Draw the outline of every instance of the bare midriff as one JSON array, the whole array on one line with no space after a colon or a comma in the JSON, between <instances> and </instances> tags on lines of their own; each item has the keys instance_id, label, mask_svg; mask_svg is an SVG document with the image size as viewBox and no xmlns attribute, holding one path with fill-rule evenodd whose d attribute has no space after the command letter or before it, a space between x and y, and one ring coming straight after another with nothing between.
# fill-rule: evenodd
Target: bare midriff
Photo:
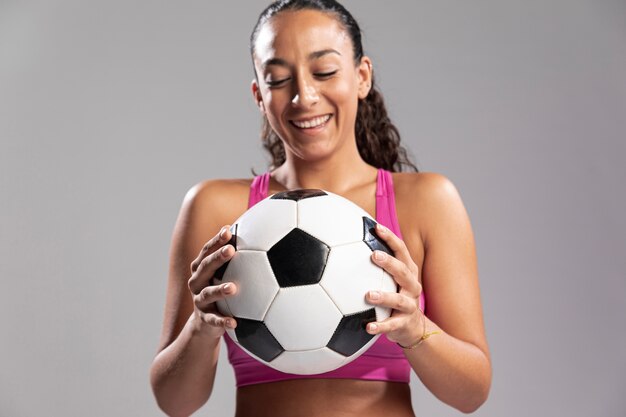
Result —
<instances>
[{"instance_id":1,"label":"bare midriff","mask_svg":"<svg viewBox=\"0 0 626 417\"><path fill-rule=\"evenodd\" d=\"M372 381L345 379L296 379L291 380L245 386L237 389L236 408L236 417L353 417L414 417L411 401L409 384L398 382Z\"/></svg>"}]
</instances>

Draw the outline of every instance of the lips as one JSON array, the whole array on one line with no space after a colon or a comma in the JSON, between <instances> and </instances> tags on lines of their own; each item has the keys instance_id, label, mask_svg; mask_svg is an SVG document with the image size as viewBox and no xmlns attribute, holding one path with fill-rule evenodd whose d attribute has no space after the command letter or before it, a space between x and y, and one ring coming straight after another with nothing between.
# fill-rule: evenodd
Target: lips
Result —
<instances>
[{"instance_id":1,"label":"lips","mask_svg":"<svg viewBox=\"0 0 626 417\"><path fill-rule=\"evenodd\" d=\"M317 116L310 118L303 119L297 120L290 120L290 123L297 127L301 129L311 129L322 126L328 122L332 116L330 113L325 115Z\"/></svg>"}]
</instances>

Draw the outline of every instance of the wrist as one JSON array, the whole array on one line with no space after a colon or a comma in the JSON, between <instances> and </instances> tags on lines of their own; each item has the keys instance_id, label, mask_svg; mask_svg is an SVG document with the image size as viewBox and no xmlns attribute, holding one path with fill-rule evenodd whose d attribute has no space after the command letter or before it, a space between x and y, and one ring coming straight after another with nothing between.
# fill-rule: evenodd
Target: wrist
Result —
<instances>
[{"instance_id":1,"label":"wrist","mask_svg":"<svg viewBox=\"0 0 626 417\"><path fill-rule=\"evenodd\" d=\"M213 339L219 342L219 338L220 339L224 332L222 328L218 328L207 323L194 311L190 316L187 322L187 326L188 326L191 333L191 336L196 337L204 338L212 340Z\"/></svg>"},{"instance_id":2,"label":"wrist","mask_svg":"<svg viewBox=\"0 0 626 417\"><path fill-rule=\"evenodd\" d=\"M421 325L419 324L415 327L421 329L418 331L419 335L415 336L404 341L398 341L396 344L405 350L411 350L416 348L423 343L429 338L434 335L442 333L441 329L436 326L429 326L426 324L434 324L428 320L424 313L422 311L421 316Z\"/></svg>"}]
</instances>

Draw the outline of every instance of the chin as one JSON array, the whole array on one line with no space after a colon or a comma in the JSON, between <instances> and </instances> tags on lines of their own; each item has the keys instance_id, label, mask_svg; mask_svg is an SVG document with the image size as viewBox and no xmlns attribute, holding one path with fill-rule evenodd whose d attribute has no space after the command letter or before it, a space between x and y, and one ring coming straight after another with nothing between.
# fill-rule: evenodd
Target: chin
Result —
<instances>
[{"instance_id":1,"label":"chin","mask_svg":"<svg viewBox=\"0 0 626 417\"><path fill-rule=\"evenodd\" d=\"M336 153L334 148L328 147L321 144L315 144L319 146L309 146L297 148L296 149L292 148L290 149L290 153L295 157L301 160L309 162L319 162L330 158Z\"/></svg>"}]
</instances>

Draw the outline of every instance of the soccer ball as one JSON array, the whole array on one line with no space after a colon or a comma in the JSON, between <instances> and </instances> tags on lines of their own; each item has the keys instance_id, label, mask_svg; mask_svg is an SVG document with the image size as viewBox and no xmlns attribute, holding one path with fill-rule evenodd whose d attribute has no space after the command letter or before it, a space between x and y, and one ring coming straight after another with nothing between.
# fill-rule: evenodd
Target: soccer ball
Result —
<instances>
[{"instance_id":1,"label":"soccer ball","mask_svg":"<svg viewBox=\"0 0 626 417\"><path fill-rule=\"evenodd\" d=\"M364 330L368 322L382 320L390 316L391 309L367 304L364 297L369 290L398 291L393 278L370 260L371 252L376 249L392 254L391 250L374 233L375 221L362 209L347 199L323 190L302 189L277 193L256 204L243 214L231 227L233 236L230 243L237 249L231 260L216 272L214 283L233 282L237 284L238 294L219 301L216 306L223 315L234 317L237 322L236 328L226 330L233 341L253 357L279 371L295 374L315 374L331 371L354 360L370 347L380 335L371 335Z\"/></svg>"}]
</instances>

